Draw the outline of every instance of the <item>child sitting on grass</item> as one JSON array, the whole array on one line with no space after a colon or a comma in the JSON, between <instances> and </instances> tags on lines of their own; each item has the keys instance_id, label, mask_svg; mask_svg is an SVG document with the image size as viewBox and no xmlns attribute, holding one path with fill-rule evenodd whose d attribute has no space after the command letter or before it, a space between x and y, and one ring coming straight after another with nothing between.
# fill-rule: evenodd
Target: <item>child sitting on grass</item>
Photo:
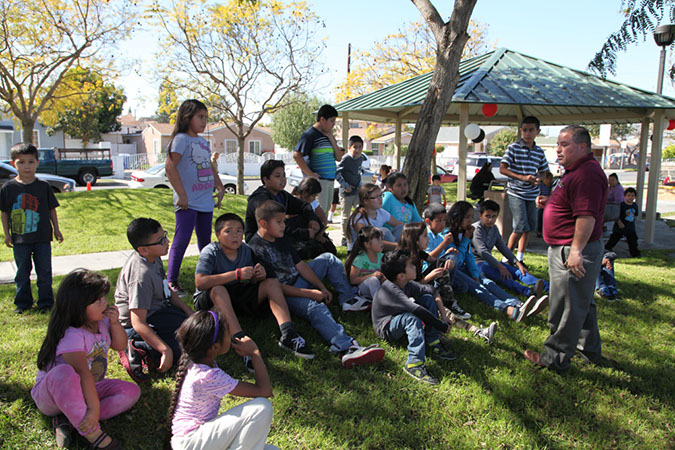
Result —
<instances>
[{"instance_id":1,"label":"child sitting on grass","mask_svg":"<svg viewBox=\"0 0 675 450\"><path fill-rule=\"evenodd\" d=\"M536 302L536 296L530 296L525 303L506 293L491 280L487 278L481 278L472 252L470 248L474 230L472 225L474 211L472 205L465 201L458 201L448 210L449 230L453 237L452 246L456 247L458 251L457 269L453 283L458 283L466 287L470 293L478 297L480 301L504 313L514 321L519 322L529 313Z\"/></svg>"},{"instance_id":2,"label":"child sitting on grass","mask_svg":"<svg viewBox=\"0 0 675 450\"><path fill-rule=\"evenodd\" d=\"M355 208L353 213L349 218L349 232L348 249L350 251L356 239L358 231L365 226L373 226L381 229L383 234L384 250L394 250L403 224L391 216L387 211L382 208L383 195L381 189L373 183L367 183L360 188L358 193L359 201L359 206ZM388 225L393 227L392 231L384 227Z\"/></svg>"},{"instance_id":3,"label":"child sitting on grass","mask_svg":"<svg viewBox=\"0 0 675 450\"><path fill-rule=\"evenodd\" d=\"M448 332L452 324L447 314L441 313L442 321L439 317L439 309L444 310L440 296L431 285L423 285L413 281L416 277L416 269L412 262L410 253L403 249L385 253L382 263L382 271L387 279L374 296L372 311L372 320L375 331L380 337L393 343L406 336L408 341L408 358L403 370L418 381L434 385L439 384L438 380L429 373L425 365L426 353L425 347L429 349L430 355L436 358L449 361L457 359L455 355L440 342L440 334Z\"/></svg>"},{"instance_id":4,"label":"child sitting on grass","mask_svg":"<svg viewBox=\"0 0 675 450\"><path fill-rule=\"evenodd\" d=\"M311 259L325 252L337 255L337 250L334 244L327 234L325 228L328 222L326 215L319 204L317 197L321 191L321 184L316 178L306 177L300 183L293 191L292 195L296 198L308 203L312 208L315 214L321 222L323 228L316 233L312 228L314 223L310 221L310 217L304 214L287 215L286 222L287 231L286 236L293 239L292 243L296 250L303 259ZM289 229L294 231L288 233ZM314 238L310 238L313 233Z\"/></svg>"},{"instance_id":5,"label":"child sitting on grass","mask_svg":"<svg viewBox=\"0 0 675 450\"><path fill-rule=\"evenodd\" d=\"M106 277L84 269L76 269L67 275L60 285L43 344L38 354L37 363L39 370L31 394L40 412L53 417L57 446L66 447L73 443L75 430L89 442L92 449L121 449L122 445L118 439L109 436L101 430L99 421L115 416L131 408L139 400L140 390L136 384L122 380L106 379L108 348L120 351L126 348L127 336L118 319L119 314L116 306L108 306L106 298L111 285Z\"/></svg>"},{"instance_id":6,"label":"child sitting on grass","mask_svg":"<svg viewBox=\"0 0 675 450\"><path fill-rule=\"evenodd\" d=\"M358 287L358 294L363 297L368 299L372 302L374 295L380 287L385 278L381 271L381 263L383 246L382 233L379 228L369 226L365 226L359 229L358 237L345 263L345 270L349 277L351 284Z\"/></svg>"},{"instance_id":7,"label":"child sitting on grass","mask_svg":"<svg viewBox=\"0 0 675 450\"><path fill-rule=\"evenodd\" d=\"M617 287L617 283L614 272L614 262L617 257L616 253L606 250L603 257L601 270L596 281L596 291L599 296L605 298L609 301L612 302L620 300L620 294Z\"/></svg>"},{"instance_id":8,"label":"child sitting on grass","mask_svg":"<svg viewBox=\"0 0 675 450\"><path fill-rule=\"evenodd\" d=\"M291 319L287 304L273 268L261 263L247 244L243 242L244 226L243 220L234 213L226 213L217 218L215 224L216 241L206 246L200 254L195 273L195 285L198 290L194 297L195 310L209 310L214 307L223 315L233 338L242 338L246 336L237 318L237 314L246 314L261 319L271 311L279 325L281 337L278 343L280 347L302 358L311 359L315 356L305 341L297 332ZM250 370L250 359L246 359L247 366Z\"/></svg>"},{"instance_id":9,"label":"child sitting on grass","mask_svg":"<svg viewBox=\"0 0 675 450\"><path fill-rule=\"evenodd\" d=\"M395 172L388 176L387 181L388 191L384 193L384 198L382 204L382 208L390 214L395 219L404 224L415 222L424 222L419 214L415 205L408 195L408 186L407 177L401 172Z\"/></svg>"},{"instance_id":10,"label":"child sitting on grass","mask_svg":"<svg viewBox=\"0 0 675 450\"><path fill-rule=\"evenodd\" d=\"M177 332L182 352L176 377L176 384L169 409L169 419L172 435L171 446L174 450L191 449L249 448L264 448L271 424L273 412L271 402L266 398L273 395L269 376L261 355L254 341L247 337L231 339L226 322L215 311L200 311L185 321ZM255 375L255 384L235 380L217 366L215 357L227 353L231 347L240 355L251 359ZM218 415L222 398L227 394L240 397L257 397Z\"/></svg>"},{"instance_id":11,"label":"child sitting on grass","mask_svg":"<svg viewBox=\"0 0 675 450\"><path fill-rule=\"evenodd\" d=\"M330 350L342 355L341 360L343 365L348 368L354 365L368 364L380 361L384 355L384 350L377 347L361 347L354 339L347 335L343 327L334 320L326 305L331 302L332 296L321 280L326 277L338 294L343 311L355 311L367 309L370 303L365 299L358 296L356 288L350 285L340 259L329 253L323 254L308 263L303 262L284 237L285 213L283 206L274 201L266 201L257 208L258 231L249 244L259 258L272 266L276 273L290 311L310 323L330 345Z\"/></svg>"},{"instance_id":12,"label":"child sitting on grass","mask_svg":"<svg viewBox=\"0 0 675 450\"><path fill-rule=\"evenodd\" d=\"M142 369L152 370L156 368L162 373L168 371L180 356L180 348L175 337L175 332L185 319L195 312L180 299L177 292L169 289L161 257L167 255L169 248L169 240L165 231L156 220L148 218L139 218L133 220L127 229L127 237L134 250L127 259L119 274L116 286L115 301L120 313L120 321L128 336L129 340L126 350L119 352L120 360L132 379L139 383L148 381L149 377Z\"/></svg>"},{"instance_id":13,"label":"child sitting on grass","mask_svg":"<svg viewBox=\"0 0 675 450\"><path fill-rule=\"evenodd\" d=\"M485 200L480 206L480 220L473 224L474 230L472 239L473 249L477 267L482 277L487 278L519 294L527 297L533 295L538 299L529 315L536 314L548 305L548 295L541 295L548 290L548 283L531 275L523 262L517 260L502 238L499 229L495 226L500 210L500 206L492 200ZM505 264L492 257L492 247L496 247L507 260L509 264Z\"/></svg>"}]
</instances>

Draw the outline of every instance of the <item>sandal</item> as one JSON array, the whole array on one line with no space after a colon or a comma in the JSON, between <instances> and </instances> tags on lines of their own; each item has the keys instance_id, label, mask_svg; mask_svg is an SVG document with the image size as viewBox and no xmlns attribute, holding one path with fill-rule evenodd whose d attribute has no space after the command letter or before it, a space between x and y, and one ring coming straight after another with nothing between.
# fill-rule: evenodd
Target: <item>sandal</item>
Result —
<instances>
[{"instance_id":1,"label":"sandal","mask_svg":"<svg viewBox=\"0 0 675 450\"><path fill-rule=\"evenodd\" d=\"M60 448L71 446L70 445L74 442L75 428L63 414L58 415L53 417L52 421L55 431L55 435L57 446Z\"/></svg>"},{"instance_id":2,"label":"sandal","mask_svg":"<svg viewBox=\"0 0 675 450\"><path fill-rule=\"evenodd\" d=\"M91 444L89 448L93 450L122 450L122 444L120 440L105 433L101 433L101 435ZM100 444L104 441L106 437L110 437L111 441L107 446L101 446Z\"/></svg>"}]
</instances>

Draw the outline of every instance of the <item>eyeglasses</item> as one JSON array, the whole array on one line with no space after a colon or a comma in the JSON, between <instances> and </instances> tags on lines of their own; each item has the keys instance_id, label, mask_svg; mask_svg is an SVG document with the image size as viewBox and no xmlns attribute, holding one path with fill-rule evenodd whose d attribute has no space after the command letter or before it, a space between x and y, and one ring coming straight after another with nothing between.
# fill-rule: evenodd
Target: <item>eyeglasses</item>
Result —
<instances>
[{"instance_id":1,"label":"eyeglasses","mask_svg":"<svg viewBox=\"0 0 675 450\"><path fill-rule=\"evenodd\" d=\"M148 246L163 245L167 243L168 241L168 236L166 231L165 230L164 235L159 241L152 243L144 244L140 246Z\"/></svg>"},{"instance_id":2,"label":"eyeglasses","mask_svg":"<svg viewBox=\"0 0 675 450\"><path fill-rule=\"evenodd\" d=\"M372 200L380 198L383 198L384 196L384 194L379 194L381 195L371 196L367 197Z\"/></svg>"}]
</instances>

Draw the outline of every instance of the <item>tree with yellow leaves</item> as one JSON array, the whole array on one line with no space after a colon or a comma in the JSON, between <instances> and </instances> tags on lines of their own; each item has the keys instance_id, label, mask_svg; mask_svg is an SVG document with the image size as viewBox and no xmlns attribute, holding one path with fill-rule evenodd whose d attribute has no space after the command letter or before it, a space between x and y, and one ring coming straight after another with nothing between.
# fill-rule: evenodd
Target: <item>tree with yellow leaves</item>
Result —
<instances>
[{"instance_id":1,"label":"tree with yellow leaves","mask_svg":"<svg viewBox=\"0 0 675 450\"><path fill-rule=\"evenodd\" d=\"M111 59L114 52L102 51L114 45L115 41L128 37L134 25L135 7L133 1L119 0L112 2L104 0L1 0L0 5L0 100L6 105L2 110L13 114L21 123L24 142L32 142L34 125L42 113L52 107L53 103L64 95L71 96L79 94L69 90L65 93L60 87L68 78L71 69L86 61L89 67L112 67Z\"/></svg>"},{"instance_id":2,"label":"tree with yellow leaves","mask_svg":"<svg viewBox=\"0 0 675 450\"><path fill-rule=\"evenodd\" d=\"M163 46L159 71L163 79L168 80L179 90L201 99L209 106L209 115L223 121L225 126L238 137L238 191L243 193L244 141L262 118L291 103L290 94L306 91L321 65L317 63L323 44L317 33L321 23L305 1L282 2L273 0L209 2L197 0L156 2L151 9L162 30Z\"/></svg>"},{"instance_id":3,"label":"tree with yellow leaves","mask_svg":"<svg viewBox=\"0 0 675 450\"><path fill-rule=\"evenodd\" d=\"M402 27L397 33L388 35L381 42L376 42L371 49L356 52L352 58L354 64L346 78L337 88L336 101L341 102L405 80L432 71L436 63L436 53L437 45L436 38L422 18ZM472 57L486 52L496 46L487 40L488 26L483 23L471 20L468 27L469 40L463 50L462 58Z\"/></svg>"}]
</instances>

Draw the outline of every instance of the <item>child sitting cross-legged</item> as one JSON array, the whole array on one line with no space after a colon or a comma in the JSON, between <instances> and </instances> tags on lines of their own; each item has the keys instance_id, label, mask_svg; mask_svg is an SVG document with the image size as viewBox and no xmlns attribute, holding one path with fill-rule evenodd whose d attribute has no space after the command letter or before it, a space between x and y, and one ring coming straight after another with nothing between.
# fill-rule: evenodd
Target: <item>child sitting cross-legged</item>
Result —
<instances>
[{"instance_id":1,"label":"child sitting cross-legged","mask_svg":"<svg viewBox=\"0 0 675 450\"><path fill-rule=\"evenodd\" d=\"M216 219L215 230L217 241L209 244L201 251L195 273L195 285L198 290L194 298L195 310L208 310L214 307L223 315L233 338L243 338L245 334L237 318L237 313L245 314L260 318L271 310L281 330L280 347L293 353L300 358L311 359L315 356L305 341L297 332L291 319L287 304L273 269L260 261L249 246L243 242L244 230L244 222L237 214L226 213ZM251 370L251 360L245 358L246 365Z\"/></svg>"},{"instance_id":2,"label":"child sitting cross-legged","mask_svg":"<svg viewBox=\"0 0 675 450\"><path fill-rule=\"evenodd\" d=\"M358 291L359 295L372 301L374 295L386 279L380 269L381 265L383 245L382 236L382 232L379 228L370 226L365 226L359 229L357 239L345 263L345 269L348 274L351 284L358 287Z\"/></svg>"},{"instance_id":3,"label":"child sitting cross-legged","mask_svg":"<svg viewBox=\"0 0 675 450\"><path fill-rule=\"evenodd\" d=\"M423 285L413 281L416 277L416 269L412 262L410 253L403 249L385 253L382 263L382 271L387 279L375 295L371 312L374 329L379 336L388 341L395 342L407 335L408 342L408 358L403 370L409 375L421 382L436 385L440 382L428 372L425 365L426 347L432 356L445 360L455 360L456 356L441 343L439 334L448 332L451 326L450 320L447 314L441 313L442 321L439 317L439 309L444 310L440 296L431 285Z\"/></svg>"},{"instance_id":4,"label":"child sitting cross-legged","mask_svg":"<svg viewBox=\"0 0 675 450\"><path fill-rule=\"evenodd\" d=\"M358 231L365 226L371 226L381 228L382 234L384 249L388 250L392 250L396 248L396 243L401 232L403 224L391 216L387 211L382 208L383 196L381 189L376 185L371 183L367 183L360 188L358 193L359 203L349 218L348 225L349 230L348 249L350 251L356 240ZM383 227L390 224L394 229L390 230Z\"/></svg>"},{"instance_id":5,"label":"child sitting cross-legged","mask_svg":"<svg viewBox=\"0 0 675 450\"><path fill-rule=\"evenodd\" d=\"M231 339L227 324L216 311L200 311L185 321L178 330L177 335L182 351L176 378L176 384L169 409L169 420L171 424L171 446L174 450L193 449L254 449L271 448L265 445L273 417L272 405L266 397L273 396L270 379L261 355L254 341L247 337ZM217 366L215 357L227 353L232 348L238 355L251 357L256 383L235 380ZM256 397L218 415L222 398L228 394L240 397Z\"/></svg>"},{"instance_id":6,"label":"child sitting cross-legged","mask_svg":"<svg viewBox=\"0 0 675 450\"><path fill-rule=\"evenodd\" d=\"M354 339L347 335L343 327L335 321L326 305L331 302L332 296L321 280L326 277L338 294L343 311L363 310L369 306L369 302L356 294L356 288L350 285L343 266L339 259L330 253L325 253L314 259L308 264L301 260L284 236L285 219L285 209L276 201L266 201L256 208L256 219L258 223L258 232L248 243L259 258L272 266L276 273L290 311L294 314L308 321L330 345L330 350L342 355L342 364L346 367L377 362L384 358L384 350L376 346L360 347Z\"/></svg>"},{"instance_id":7,"label":"child sitting cross-legged","mask_svg":"<svg viewBox=\"0 0 675 450\"><path fill-rule=\"evenodd\" d=\"M596 293L601 297L603 297L612 302L620 300L620 294L618 289L614 271L614 262L617 257L616 253L606 250L605 251L603 257L601 270L596 281Z\"/></svg>"},{"instance_id":8,"label":"child sitting cross-legged","mask_svg":"<svg viewBox=\"0 0 675 450\"><path fill-rule=\"evenodd\" d=\"M472 238L473 250L476 261L476 265L483 278L487 278L519 294L528 297L533 295L538 299L528 315L535 315L548 305L548 295L542 295L544 291L548 293L549 283L537 278L529 273L527 268L522 261L518 261L515 256L505 243L496 224L500 209L499 205L491 200L485 200L480 206L480 220L473 224L474 229ZM492 247L496 247L507 260L509 264L502 263L492 256Z\"/></svg>"}]
</instances>

